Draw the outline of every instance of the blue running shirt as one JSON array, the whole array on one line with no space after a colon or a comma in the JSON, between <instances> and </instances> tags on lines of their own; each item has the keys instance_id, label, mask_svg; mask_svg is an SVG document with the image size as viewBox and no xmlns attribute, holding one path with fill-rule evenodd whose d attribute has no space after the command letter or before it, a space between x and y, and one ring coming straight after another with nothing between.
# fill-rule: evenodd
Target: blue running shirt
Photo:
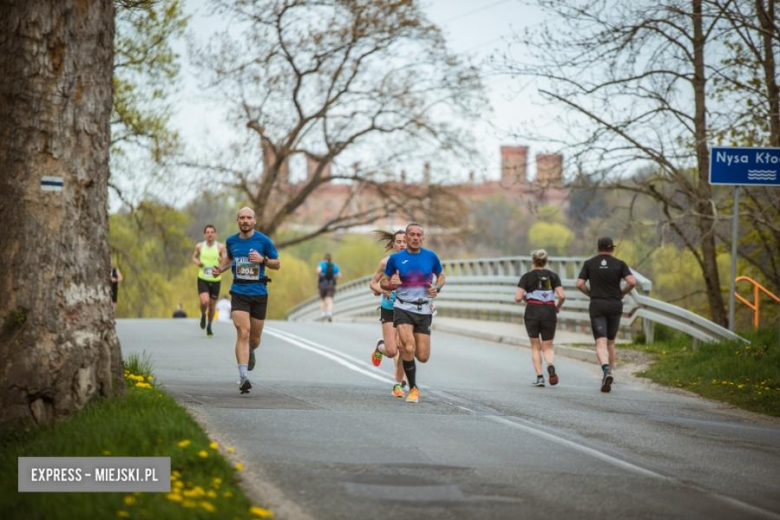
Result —
<instances>
[{"instance_id":1,"label":"blue running shirt","mask_svg":"<svg viewBox=\"0 0 780 520\"><path fill-rule=\"evenodd\" d=\"M422 249L417 253L413 254L405 250L394 254L389 257L384 274L391 278L397 270L403 283L395 291L397 296L394 307L403 310L419 314L432 314L430 307L430 297L428 293L428 287L433 281L433 274L438 275L442 273L441 262L435 253L426 249ZM406 303L416 301L421 298L425 303L419 307L416 303Z\"/></svg>"},{"instance_id":2,"label":"blue running shirt","mask_svg":"<svg viewBox=\"0 0 780 520\"><path fill-rule=\"evenodd\" d=\"M251 237L242 239L238 233L228 238L225 244L228 257L233 260L232 268L233 280L231 292L238 294L250 296L260 296L268 294L267 285L258 281L265 276L265 264L257 264L249 261L249 255L252 250L269 259L278 259L278 252L269 237L255 230Z\"/></svg>"}]
</instances>

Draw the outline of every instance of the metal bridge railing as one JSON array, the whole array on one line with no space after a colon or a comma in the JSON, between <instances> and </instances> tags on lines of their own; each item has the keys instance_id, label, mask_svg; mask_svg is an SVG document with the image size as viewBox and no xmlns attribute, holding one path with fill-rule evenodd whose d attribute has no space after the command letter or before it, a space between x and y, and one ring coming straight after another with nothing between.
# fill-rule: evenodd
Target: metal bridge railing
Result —
<instances>
[{"instance_id":1,"label":"metal bridge railing","mask_svg":"<svg viewBox=\"0 0 780 520\"><path fill-rule=\"evenodd\" d=\"M493 321L513 321L524 316L525 306L514 302L515 287L521 274L531 269L531 256L447 261L443 263L447 280L445 289L435 302L438 313L443 316L456 316ZM660 323L687 334L696 340L705 342L742 338L732 332L692 312L650 297L652 282L636 271L632 271L638 282L637 288L624 299L624 319L620 325L624 332L630 331L633 323L641 318L643 331L648 342L653 342L653 323ZM585 257L551 257L547 267L558 273L567 296L566 302L558 315L560 326L577 330L590 331L590 322L588 310L589 299L576 289L575 283ZM334 315L338 317L376 316L379 299L367 288L371 277L367 276L339 286L334 306ZM314 297L297 306L288 313L288 320L315 320L319 318L318 298Z\"/></svg>"}]
</instances>

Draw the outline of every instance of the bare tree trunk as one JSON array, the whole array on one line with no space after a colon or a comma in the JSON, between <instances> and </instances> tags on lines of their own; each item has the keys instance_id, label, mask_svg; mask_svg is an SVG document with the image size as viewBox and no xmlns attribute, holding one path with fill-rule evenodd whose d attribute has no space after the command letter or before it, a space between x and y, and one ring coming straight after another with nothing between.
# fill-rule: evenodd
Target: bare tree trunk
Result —
<instances>
[{"instance_id":1,"label":"bare tree trunk","mask_svg":"<svg viewBox=\"0 0 780 520\"><path fill-rule=\"evenodd\" d=\"M764 53L763 66L766 85L769 110L770 132L770 146L780 147L780 93L776 79L776 67L774 54L773 35L775 15L775 0L769 0L766 5L763 0L756 0L756 10L762 31L761 35Z\"/></svg>"},{"instance_id":2,"label":"bare tree trunk","mask_svg":"<svg viewBox=\"0 0 780 520\"><path fill-rule=\"evenodd\" d=\"M114 11L112 0L79 1L75 0L0 0L0 221L4 226L0 248L4 254L0 288L0 360L0 424L23 422L46 423L73 413L93 398L124 391L121 354L112 316L109 288L110 265L107 238L107 189L110 134L109 121L113 95L112 78ZM43 177L62 178L62 191L45 191Z\"/></svg>"},{"instance_id":3,"label":"bare tree trunk","mask_svg":"<svg viewBox=\"0 0 780 520\"><path fill-rule=\"evenodd\" d=\"M718 270L715 229L715 212L711 197L711 188L709 184L709 152L707 144L706 89L705 59L704 55L706 38L703 31L702 0L693 0L693 20L694 72L693 85L695 102L694 131L698 176L696 209L698 214L697 222L699 231L703 271L709 305L713 321L723 326L727 325L723 295L722 295Z\"/></svg>"}]
</instances>

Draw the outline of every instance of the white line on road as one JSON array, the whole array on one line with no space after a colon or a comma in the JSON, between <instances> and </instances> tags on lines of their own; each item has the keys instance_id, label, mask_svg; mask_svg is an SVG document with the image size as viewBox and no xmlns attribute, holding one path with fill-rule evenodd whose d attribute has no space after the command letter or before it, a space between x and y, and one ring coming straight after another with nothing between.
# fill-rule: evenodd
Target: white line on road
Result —
<instances>
[{"instance_id":1,"label":"white line on road","mask_svg":"<svg viewBox=\"0 0 780 520\"><path fill-rule=\"evenodd\" d=\"M392 378L368 370L354 363L343 358L343 354L324 346L289 333L274 329L265 328L264 333L281 339L299 347L327 358L349 369L384 383L394 383Z\"/></svg>"},{"instance_id":2,"label":"white line on road","mask_svg":"<svg viewBox=\"0 0 780 520\"><path fill-rule=\"evenodd\" d=\"M683 482L675 478L666 476L636 465L582 444L548 432L531 425L521 424L500 416L480 414L492 421L542 437L622 469L644 476L688 487L738 509L768 518L780 520L780 515L771 511L750 504L700 487L694 484ZM357 359L344 353L321 344L279 329L272 329L266 328L264 332L280 339L329 359L349 369L384 383L394 381L391 377L384 376L372 371L368 370L344 358L348 357L360 363ZM464 406L452 403L456 407L473 414L479 412Z\"/></svg>"}]
</instances>

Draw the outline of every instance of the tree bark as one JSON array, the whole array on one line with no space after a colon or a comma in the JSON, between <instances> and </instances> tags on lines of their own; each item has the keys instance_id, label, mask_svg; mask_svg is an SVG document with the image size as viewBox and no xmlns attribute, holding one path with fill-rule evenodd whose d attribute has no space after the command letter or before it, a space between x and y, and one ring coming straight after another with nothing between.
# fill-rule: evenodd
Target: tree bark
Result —
<instances>
[{"instance_id":1,"label":"tree bark","mask_svg":"<svg viewBox=\"0 0 780 520\"><path fill-rule=\"evenodd\" d=\"M92 399L124 391L122 360L110 303L107 195L110 133L109 124L113 93L112 80L114 8L111 0L0 0L0 171L0 220L4 226L0 247L4 257L0 286L0 360L0 424L30 423L44 424L74 413ZM44 191L42 181L45 176L63 179L62 191Z\"/></svg>"},{"instance_id":2,"label":"tree bark","mask_svg":"<svg viewBox=\"0 0 780 520\"><path fill-rule=\"evenodd\" d=\"M712 320L723 326L727 325L725 306L720 284L715 237L715 213L709 181L709 152L707 144L706 96L705 49L706 38L704 34L704 23L702 9L702 0L693 0L693 13L692 20L693 30L694 72L693 83L695 107L694 120L694 132L698 177L696 210L698 214L699 240L701 249L703 273Z\"/></svg>"}]
</instances>

